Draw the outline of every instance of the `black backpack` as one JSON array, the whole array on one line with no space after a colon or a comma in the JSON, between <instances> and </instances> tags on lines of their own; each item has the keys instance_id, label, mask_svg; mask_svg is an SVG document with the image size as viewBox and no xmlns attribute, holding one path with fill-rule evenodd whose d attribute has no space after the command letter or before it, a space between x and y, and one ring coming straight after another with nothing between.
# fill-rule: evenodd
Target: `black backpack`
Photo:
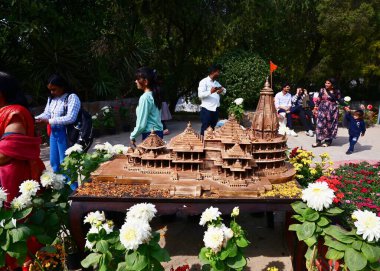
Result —
<instances>
[{"instance_id":1,"label":"black backpack","mask_svg":"<svg viewBox=\"0 0 380 271\"><path fill-rule=\"evenodd\" d=\"M68 146L70 147L77 143L83 146L83 152L87 152L91 146L93 142L93 130L92 117L87 111L83 109L82 104L79 111L75 122L66 126L66 130L68 141ZM65 97L64 104L64 109L65 115L67 114L68 100L69 96L74 93L71 93Z\"/></svg>"}]
</instances>

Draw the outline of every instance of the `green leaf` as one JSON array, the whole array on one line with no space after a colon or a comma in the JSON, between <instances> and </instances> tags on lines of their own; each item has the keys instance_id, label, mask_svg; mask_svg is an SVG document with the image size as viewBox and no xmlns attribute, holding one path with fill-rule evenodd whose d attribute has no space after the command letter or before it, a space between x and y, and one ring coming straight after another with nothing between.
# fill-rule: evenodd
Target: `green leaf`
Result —
<instances>
[{"instance_id":1,"label":"green leaf","mask_svg":"<svg viewBox=\"0 0 380 271\"><path fill-rule=\"evenodd\" d=\"M148 260L146 256L146 255L138 253L139 252L134 252L130 254L127 254L125 258L126 259L127 269L128 270L137 270L135 271L143 270L148 264Z\"/></svg>"},{"instance_id":2,"label":"green leaf","mask_svg":"<svg viewBox=\"0 0 380 271\"><path fill-rule=\"evenodd\" d=\"M12 218L13 214L13 212L11 211L0 209L0 221L4 220L8 220Z\"/></svg>"},{"instance_id":3,"label":"green leaf","mask_svg":"<svg viewBox=\"0 0 380 271\"><path fill-rule=\"evenodd\" d=\"M45 210L41 209L39 209L35 211L31 217L31 222L35 224L42 224L44 220L45 216Z\"/></svg>"},{"instance_id":4,"label":"green leaf","mask_svg":"<svg viewBox=\"0 0 380 271\"><path fill-rule=\"evenodd\" d=\"M210 271L211 269L211 265L209 264L205 264L203 265L201 270L204 271Z\"/></svg>"},{"instance_id":5,"label":"green leaf","mask_svg":"<svg viewBox=\"0 0 380 271\"><path fill-rule=\"evenodd\" d=\"M305 203L301 201L298 201L291 204L291 205L295 212L303 216L306 211L307 207L308 208L306 204Z\"/></svg>"},{"instance_id":6,"label":"green leaf","mask_svg":"<svg viewBox=\"0 0 380 271\"><path fill-rule=\"evenodd\" d=\"M334 225L330 225L330 226L324 229L324 232L332 237L337 240L344 243L349 244L353 243L355 240L355 238L351 236L351 233L338 226Z\"/></svg>"},{"instance_id":7,"label":"green leaf","mask_svg":"<svg viewBox=\"0 0 380 271\"><path fill-rule=\"evenodd\" d=\"M305 222L305 218L303 216L299 215L294 215L291 217L301 222Z\"/></svg>"},{"instance_id":8,"label":"green leaf","mask_svg":"<svg viewBox=\"0 0 380 271\"><path fill-rule=\"evenodd\" d=\"M367 260L363 254L359 252L358 252L352 248L348 248L345 253L344 258L345 263L349 269L351 271L358 271L363 269L367 264Z\"/></svg>"},{"instance_id":9,"label":"green leaf","mask_svg":"<svg viewBox=\"0 0 380 271\"><path fill-rule=\"evenodd\" d=\"M38 234L40 235L36 235L37 240L41 243L44 244L50 244L54 241L55 237L52 237L46 234Z\"/></svg>"},{"instance_id":10,"label":"green leaf","mask_svg":"<svg viewBox=\"0 0 380 271\"><path fill-rule=\"evenodd\" d=\"M315 243L316 245L317 240L315 236L311 236L311 237L304 240L304 241L308 247L310 247L314 245Z\"/></svg>"},{"instance_id":11,"label":"green leaf","mask_svg":"<svg viewBox=\"0 0 380 271\"><path fill-rule=\"evenodd\" d=\"M209 258L207 256L209 253L209 249L205 247L203 247L200 252L198 256L199 260L203 263L209 263Z\"/></svg>"},{"instance_id":12,"label":"green leaf","mask_svg":"<svg viewBox=\"0 0 380 271\"><path fill-rule=\"evenodd\" d=\"M302 224L292 224L290 225L288 230L291 231L296 231L300 228L298 227Z\"/></svg>"},{"instance_id":13,"label":"green leaf","mask_svg":"<svg viewBox=\"0 0 380 271\"><path fill-rule=\"evenodd\" d=\"M7 249L7 254L9 254L9 256L16 258L18 262L24 263L23 262L25 259L27 252L27 246L25 241L21 242L19 242L11 244L10 245L8 251Z\"/></svg>"},{"instance_id":14,"label":"green leaf","mask_svg":"<svg viewBox=\"0 0 380 271\"><path fill-rule=\"evenodd\" d=\"M329 224L330 222L331 221L326 218L322 216L321 216L319 220L317 221L317 225L321 227L323 227Z\"/></svg>"},{"instance_id":15,"label":"green leaf","mask_svg":"<svg viewBox=\"0 0 380 271\"><path fill-rule=\"evenodd\" d=\"M227 262L227 266L234 269L239 269L245 267L247 264L247 262L245 258L242 254L238 254L236 257L232 258L228 258Z\"/></svg>"},{"instance_id":16,"label":"green leaf","mask_svg":"<svg viewBox=\"0 0 380 271\"><path fill-rule=\"evenodd\" d=\"M109 247L107 241L103 240L101 240L97 242L96 245L96 249L100 252L104 254L108 251Z\"/></svg>"},{"instance_id":17,"label":"green leaf","mask_svg":"<svg viewBox=\"0 0 380 271\"><path fill-rule=\"evenodd\" d=\"M352 243L351 247L352 245L352 249L353 248L357 250L360 251L363 243L363 241L356 240Z\"/></svg>"},{"instance_id":18,"label":"green leaf","mask_svg":"<svg viewBox=\"0 0 380 271\"><path fill-rule=\"evenodd\" d=\"M3 244L1 247L4 251L8 251L9 247L11 243L11 239L12 239L9 230L8 232L7 230L6 235L4 246Z\"/></svg>"},{"instance_id":19,"label":"green leaf","mask_svg":"<svg viewBox=\"0 0 380 271\"><path fill-rule=\"evenodd\" d=\"M101 254L97 253L91 253L83 260L81 262L82 267L86 268L90 268L88 267L93 266L98 265L101 257Z\"/></svg>"},{"instance_id":20,"label":"green leaf","mask_svg":"<svg viewBox=\"0 0 380 271\"><path fill-rule=\"evenodd\" d=\"M243 248L248 246L249 245L249 241L245 238L241 236L242 237L236 238L236 242L237 246Z\"/></svg>"},{"instance_id":21,"label":"green leaf","mask_svg":"<svg viewBox=\"0 0 380 271\"><path fill-rule=\"evenodd\" d=\"M319 213L316 211L310 208L307 208L303 216L307 221L315 221L319 219Z\"/></svg>"},{"instance_id":22,"label":"green leaf","mask_svg":"<svg viewBox=\"0 0 380 271\"><path fill-rule=\"evenodd\" d=\"M296 232L298 239L301 241L311 237L314 233L316 228L316 226L314 222L306 222L302 224L301 224L297 231Z\"/></svg>"},{"instance_id":23,"label":"green leaf","mask_svg":"<svg viewBox=\"0 0 380 271\"><path fill-rule=\"evenodd\" d=\"M0 249L0 267L4 267L6 263L5 262L5 251L1 251Z\"/></svg>"},{"instance_id":24,"label":"green leaf","mask_svg":"<svg viewBox=\"0 0 380 271\"><path fill-rule=\"evenodd\" d=\"M306 250L305 256L306 260L310 260L312 256L313 252L313 248L312 247L308 247L307 252Z\"/></svg>"},{"instance_id":25,"label":"green leaf","mask_svg":"<svg viewBox=\"0 0 380 271\"><path fill-rule=\"evenodd\" d=\"M325 256L328 259L337 260L343 258L345 253L341 251L336 250L332 248L328 248L328 250Z\"/></svg>"},{"instance_id":26,"label":"green leaf","mask_svg":"<svg viewBox=\"0 0 380 271\"><path fill-rule=\"evenodd\" d=\"M26 241L27 239L31 234L31 230L26 226L25 225L21 225L20 227L10 230L10 235L12 236L13 242L14 243L21 241Z\"/></svg>"},{"instance_id":27,"label":"green leaf","mask_svg":"<svg viewBox=\"0 0 380 271\"><path fill-rule=\"evenodd\" d=\"M26 209L25 209L18 211L17 211L13 214L13 218L15 218L17 220L24 219L26 217L32 212L33 208L31 207Z\"/></svg>"},{"instance_id":28,"label":"green leaf","mask_svg":"<svg viewBox=\"0 0 380 271\"><path fill-rule=\"evenodd\" d=\"M333 207L328 209L327 208L326 213L327 215L334 216L338 215L344 212L345 211L337 207Z\"/></svg>"},{"instance_id":29,"label":"green leaf","mask_svg":"<svg viewBox=\"0 0 380 271\"><path fill-rule=\"evenodd\" d=\"M158 249L154 249L151 254L158 262L166 262L170 261L170 257L168 251L166 249L160 248Z\"/></svg>"},{"instance_id":30,"label":"green leaf","mask_svg":"<svg viewBox=\"0 0 380 271\"><path fill-rule=\"evenodd\" d=\"M326 237L325 235L325 240L324 244L329 247L339 251L344 251L349 247L344 243L340 242L334 239L327 235Z\"/></svg>"},{"instance_id":31,"label":"green leaf","mask_svg":"<svg viewBox=\"0 0 380 271\"><path fill-rule=\"evenodd\" d=\"M117 270L115 271L122 271L129 270L127 268L127 264L124 262L120 262L117 267Z\"/></svg>"},{"instance_id":32,"label":"green leaf","mask_svg":"<svg viewBox=\"0 0 380 271\"><path fill-rule=\"evenodd\" d=\"M361 249L364 255L370 263L374 263L379 261L380 259L380 247L371 245L365 242L363 242Z\"/></svg>"},{"instance_id":33,"label":"green leaf","mask_svg":"<svg viewBox=\"0 0 380 271\"><path fill-rule=\"evenodd\" d=\"M374 263L370 263L370 265L369 265L372 271L380 271L380 262L376 262Z\"/></svg>"}]
</instances>

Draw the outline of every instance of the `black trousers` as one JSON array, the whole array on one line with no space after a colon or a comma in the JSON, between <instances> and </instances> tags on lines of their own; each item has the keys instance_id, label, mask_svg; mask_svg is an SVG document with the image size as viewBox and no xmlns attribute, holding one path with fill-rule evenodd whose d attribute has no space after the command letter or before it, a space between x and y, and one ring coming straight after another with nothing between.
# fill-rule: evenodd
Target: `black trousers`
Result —
<instances>
[{"instance_id":1,"label":"black trousers","mask_svg":"<svg viewBox=\"0 0 380 271\"><path fill-rule=\"evenodd\" d=\"M202 125L201 128L201 132L200 132L202 136L204 135L204 131L209 127L210 127L213 129L214 129L217 123L218 119L218 107L214 113L214 111L210 111L202 107L201 106L200 116Z\"/></svg>"}]
</instances>

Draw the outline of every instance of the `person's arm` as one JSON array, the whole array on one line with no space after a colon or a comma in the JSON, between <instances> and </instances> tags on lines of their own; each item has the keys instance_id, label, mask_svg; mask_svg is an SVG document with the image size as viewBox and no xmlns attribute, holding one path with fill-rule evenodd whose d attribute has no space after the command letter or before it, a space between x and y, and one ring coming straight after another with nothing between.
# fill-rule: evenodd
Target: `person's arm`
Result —
<instances>
[{"instance_id":1,"label":"person's arm","mask_svg":"<svg viewBox=\"0 0 380 271\"><path fill-rule=\"evenodd\" d=\"M198 91L198 96L201 100L202 99L206 97L207 97L213 93L217 91L218 90L214 87L213 87L209 90L207 90L207 85L206 80L201 80L199 84Z\"/></svg>"},{"instance_id":2,"label":"person's arm","mask_svg":"<svg viewBox=\"0 0 380 271\"><path fill-rule=\"evenodd\" d=\"M278 95L277 93L274 98L274 102L276 110L279 110L280 109Z\"/></svg>"},{"instance_id":3,"label":"person's arm","mask_svg":"<svg viewBox=\"0 0 380 271\"><path fill-rule=\"evenodd\" d=\"M49 110L51 99L49 98L44 110L41 114L35 117L36 120L41 119L50 119L50 108Z\"/></svg>"},{"instance_id":4,"label":"person's arm","mask_svg":"<svg viewBox=\"0 0 380 271\"><path fill-rule=\"evenodd\" d=\"M366 126L364 121L361 121L361 136L364 136L366 131Z\"/></svg>"},{"instance_id":5,"label":"person's arm","mask_svg":"<svg viewBox=\"0 0 380 271\"><path fill-rule=\"evenodd\" d=\"M144 96L140 98L138 106L138 110L137 114L136 125L130 136L130 141L135 141L136 137L143 133L147 124L148 117L150 108L150 104L148 99Z\"/></svg>"},{"instance_id":6,"label":"person's arm","mask_svg":"<svg viewBox=\"0 0 380 271\"><path fill-rule=\"evenodd\" d=\"M19 116L15 115L14 115L11 120L10 122L5 129L4 133L14 133L21 134L25 135L26 131L22 120ZM12 158L5 155L1 153L1 148L0 150L0 165L4 165L10 162Z\"/></svg>"},{"instance_id":7,"label":"person's arm","mask_svg":"<svg viewBox=\"0 0 380 271\"><path fill-rule=\"evenodd\" d=\"M49 119L49 124L54 125L66 125L74 123L76 121L81 105L81 103L78 96L74 94L71 94L68 98L67 112L65 116L57 117L58 118Z\"/></svg>"}]
</instances>

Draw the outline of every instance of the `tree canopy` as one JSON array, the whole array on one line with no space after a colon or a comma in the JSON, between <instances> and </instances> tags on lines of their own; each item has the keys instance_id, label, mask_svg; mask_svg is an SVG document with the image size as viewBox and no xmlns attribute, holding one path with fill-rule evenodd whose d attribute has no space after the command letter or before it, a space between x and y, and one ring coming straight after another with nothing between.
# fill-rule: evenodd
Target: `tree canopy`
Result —
<instances>
[{"instance_id":1,"label":"tree canopy","mask_svg":"<svg viewBox=\"0 0 380 271\"><path fill-rule=\"evenodd\" d=\"M169 101L173 105L179 97L196 91L199 80L206 76L208 66L217 61L223 62L231 74L224 77L227 90L231 77L239 77L242 92L237 91L235 85L232 97L240 93L254 103L258 91L264 82L252 85L252 80L262 80L269 72L269 66L261 65L271 60L280 67L274 74L275 87L284 81L316 89L321 86L326 78L337 77L344 93L358 99L379 97L380 91L380 11L380 0L307 0L303 1L281 0L242 0L238 1L218 0L64 0L1 0L0 5L0 70L8 71L19 78L26 92L31 93L37 102L42 100L46 95L45 81L51 73L58 72L65 76L84 99L90 100L137 95L133 81L135 69L143 65L156 68L162 76ZM253 58L261 63L250 67ZM247 74L258 77L247 80ZM258 69L250 74L249 69Z\"/></svg>"}]
</instances>

